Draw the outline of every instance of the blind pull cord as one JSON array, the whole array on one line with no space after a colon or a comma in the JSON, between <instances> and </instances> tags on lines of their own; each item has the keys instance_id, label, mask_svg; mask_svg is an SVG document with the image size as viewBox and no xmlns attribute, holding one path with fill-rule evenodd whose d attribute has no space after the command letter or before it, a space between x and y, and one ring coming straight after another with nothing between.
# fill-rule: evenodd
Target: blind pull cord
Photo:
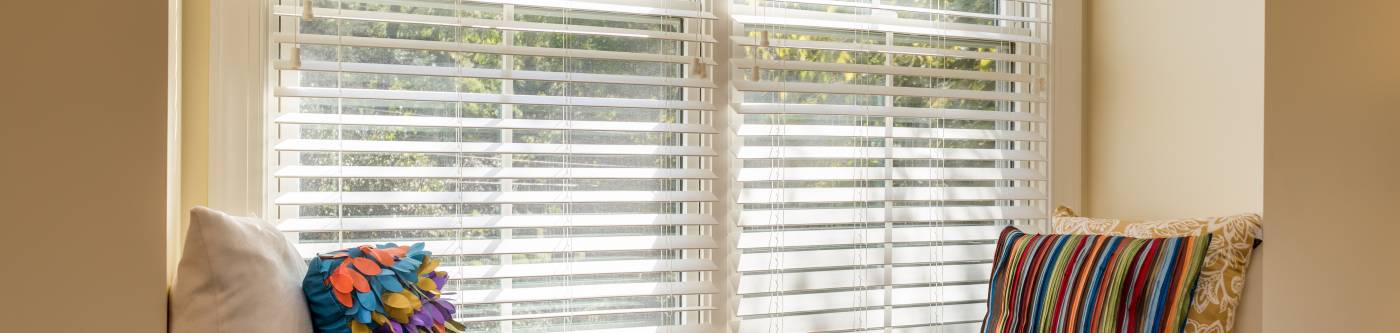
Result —
<instances>
[{"instance_id":1,"label":"blind pull cord","mask_svg":"<svg viewBox=\"0 0 1400 333\"><path fill-rule=\"evenodd\" d=\"M300 69L302 65L301 58L301 50L300 45L296 45L291 49L290 58L290 65L292 69Z\"/></svg>"},{"instance_id":2,"label":"blind pull cord","mask_svg":"<svg viewBox=\"0 0 1400 333\"><path fill-rule=\"evenodd\" d=\"M699 78L703 79L708 78L708 72L702 58L700 56L696 56L693 60L692 69L692 73Z\"/></svg>"},{"instance_id":3,"label":"blind pull cord","mask_svg":"<svg viewBox=\"0 0 1400 333\"><path fill-rule=\"evenodd\" d=\"M299 37L301 29L300 25L298 25L293 37L294 41L294 44L290 54L290 65L291 69L298 70L302 68L301 55L301 47ZM309 21L314 19L313 7L312 0L302 0L302 15L301 17L303 21Z\"/></svg>"}]
</instances>

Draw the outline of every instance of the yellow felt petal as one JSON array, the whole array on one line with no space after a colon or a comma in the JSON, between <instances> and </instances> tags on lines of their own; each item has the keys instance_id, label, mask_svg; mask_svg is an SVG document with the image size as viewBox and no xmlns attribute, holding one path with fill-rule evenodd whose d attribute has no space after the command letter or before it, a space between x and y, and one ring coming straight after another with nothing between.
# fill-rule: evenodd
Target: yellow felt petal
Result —
<instances>
[{"instance_id":1,"label":"yellow felt petal","mask_svg":"<svg viewBox=\"0 0 1400 333\"><path fill-rule=\"evenodd\" d=\"M409 323L412 313L412 309L386 309L388 315L393 319L398 322L403 323Z\"/></svg>"},{"instance_id":2,"label":"yellow felt petal","mask_svg":"<svg viewBox=\"0 0 1400 333\"><path fill-rule=\"evenodd\" d=\"M431 279L427 278L420 278L416 283L419 288L423 290L431 292L434 294L438 293L439 288L436 284L436 282Z\"/></svg>"},{"instance_id":3,"label":"yellow felt petal","mask_svg":"<svg viewBox=\"0 0 1400 333\"><path fill-rule=\"evenodd\" d=\"M439 259L430 257L421 265L417 272L417 275L423 275L429 272L433 271L439 266L441 262Z\"/></svg>"},{"instance_id":4,"label":"yellow felt petal","mask_svg":"<svg viewBox=\"0 0 1400 333\"><path fill-rule=\"evenodd\" d=\"M375 323L382 325L388 322L388 318L381 314L377 312L372 312L371 315L372 321Z\"/></svg>"},{"instance_id":5,"label":"yellow felt petal","mask_svg":"<svg viewBox=\"0 0 1400 333\"><path fill-rule=\"evenodd\" d=\"M421 309L423 305L420 299L416 296L410 293L406 290L404 293L406 294L408 299L412 306L412 309L416 311Z\"/></svg>"},{"instance_id":6,"label":"yellow felt petal","mask_svg":"<svg viewBox=\"0 0 1400 333\"><path fill-rule=\"evenodd\" d=\"M351 333L372 333L368 326L355 320L351 320L350 323Z\"/></svg>"},{"instance_id":7,"label":"yellow felt petal","mask_svg":"<svg viewBox=\"0 0 1400 333\"><path fill-rule=\"evenodd\" d=\"M384 304L386 308L399 309L407 309L411 307L411 303L407 297L400 293L385 293L383 298Z\"/></svg>"}]
</instances>

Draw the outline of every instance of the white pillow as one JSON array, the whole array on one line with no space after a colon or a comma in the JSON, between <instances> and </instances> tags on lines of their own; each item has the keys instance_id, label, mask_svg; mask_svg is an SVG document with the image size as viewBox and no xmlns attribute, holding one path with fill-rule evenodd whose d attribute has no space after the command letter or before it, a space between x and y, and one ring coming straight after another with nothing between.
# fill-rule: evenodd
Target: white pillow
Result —
<instances>
[{"instance_id":1,"label":"white pillow","mask_svg":"<svg viewBox=\"0 0 1400 333\"><path fill-rule=\"evenodd\" d=\"M203 207L196 207L191 212L191 220L172 293L170 333L219 332L285 332L289 333L312 332L310 316L301 286L307 267L295 250L272 224L258 219L237 217Z\"/></svg>"}]
</instances>

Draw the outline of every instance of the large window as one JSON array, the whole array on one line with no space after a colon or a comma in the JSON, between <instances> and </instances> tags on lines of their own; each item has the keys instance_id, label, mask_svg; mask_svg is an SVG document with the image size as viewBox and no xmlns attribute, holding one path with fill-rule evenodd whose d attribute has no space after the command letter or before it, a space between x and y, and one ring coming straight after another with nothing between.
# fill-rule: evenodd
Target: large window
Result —
<instances>
[{"instance_id":1,"label":"large window","mask_svg":"<svg viewBox=\"0 0 1400 333\"><path fill-rule=\"evenodd\" d=\"M981 317L993 240L1000 226L1045 220L1048 4L1043 1L965 0L413 0L279 0L270 5L273 83L268 111L269 212L305 256L358 244L423 242L444 261L460 322L479 332L712 332L729 324L744 332L975 330Z\"/></svg>"}]
</instances>

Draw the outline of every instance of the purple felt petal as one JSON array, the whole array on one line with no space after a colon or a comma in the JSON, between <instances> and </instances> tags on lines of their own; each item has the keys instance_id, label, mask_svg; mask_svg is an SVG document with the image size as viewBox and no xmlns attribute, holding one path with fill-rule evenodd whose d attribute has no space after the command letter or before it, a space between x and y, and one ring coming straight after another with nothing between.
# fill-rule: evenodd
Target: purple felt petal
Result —
<instances>
[{"instance_id":1,"label":"purple felt petal","mask_svg":"<svg viewBox=\"0 0 1400 333\"><path fill-rule=\"evenodd\" d=\"M422 308L423 312L427 314L431 319L432 324L439 324L444 322L443 316L439 312L437 308L432 306L427 306Z\"/></svg>"},{"instance_id":2,"label":"purple felt petal","mask_svg":"<svg viewBox=\"0 0 1400 333\"><path fill-rule=\"evenodd\" d=\"M421 327L428 327L432 325L428 321L429 319L421 312L413 314L410 318L410 322L408 322L414 326Z\"/></svg>"},{"instance_id":3,"label":"purple felt petal","mask_svg":"<svg viewBox=\"0 0 1400 333\"><path fill-rule=\"evenodd\" d=\"M430 277L435 283L439 288L439 292L442 287L446 285L447 277L445 273L439 272L434 272L430 274Z\"/></svg>"},{"instance_id":4,"label":"purple felt petal","mask_svg":"<svg viewBox=\"0 0 1400 333\"><path fill-rule=\"evenodd\" d=\"M439 299L432 302L432 304L440 310L440 312L446 314L447 317L450 317L455 314L456 308L445 300Z\"/></svg>"}]
</instances>

